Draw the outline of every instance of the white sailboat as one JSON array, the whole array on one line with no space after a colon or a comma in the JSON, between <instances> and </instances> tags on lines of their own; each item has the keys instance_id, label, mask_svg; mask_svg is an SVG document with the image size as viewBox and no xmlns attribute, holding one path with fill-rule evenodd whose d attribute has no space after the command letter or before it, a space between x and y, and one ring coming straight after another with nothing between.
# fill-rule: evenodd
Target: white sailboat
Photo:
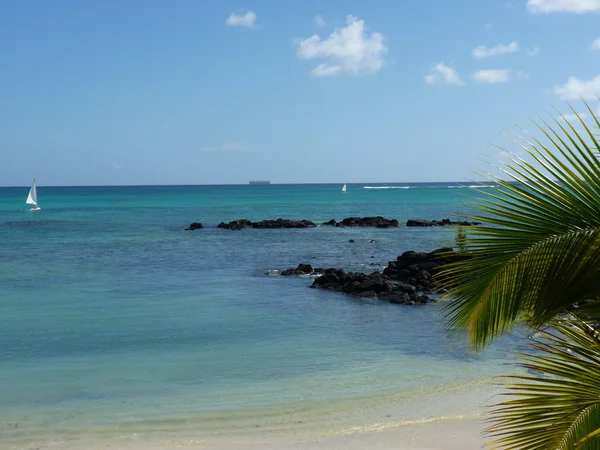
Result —
<instances>
[{"instance_id":1,"label":"white sailboat","mask_svg":"<svg viewBox=\"0 0 600 450\"><path fill-rule=\"evenodd\" d=\"M37 192L35 179L34 177L26 202L26 204L33 205L33 208L31 208L31 211L36 211L41 209L38 205L37 200Z\"/></svg>"},{"instance_id":2,"label":"white sailboat","mask_svg":"<svg viewBox=\"0 0 600 450\"><path fill-rule=\"evenodd\" d=\"M340 191L344 194L348 193L347 192L347 187L345 183L342 188L342 191Z\"/></svg>"}]
</instances>

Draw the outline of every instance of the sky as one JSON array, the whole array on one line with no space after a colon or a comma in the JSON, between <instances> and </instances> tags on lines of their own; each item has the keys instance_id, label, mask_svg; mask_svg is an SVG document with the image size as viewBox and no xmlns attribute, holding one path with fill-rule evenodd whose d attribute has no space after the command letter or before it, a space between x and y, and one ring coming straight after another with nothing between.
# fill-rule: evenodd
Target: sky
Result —
<instances>
[{"instance_id":1,"label":"sky","mask_svg":"<svg viewBox=\"0 0 600 450\"><path fill-rule=\"evenodd\" d=\"M369 0L322 1L224 0L98 0L0 1L0 186L27 186L35 175L38 185L232 184L264 179L276 183L462 181L477 178L474 171L487 168L483 160L496 158L495 144L513 149L506 132L521 128L533 130L532 117L569 112L567 102L581 112L583 97L595 111L600 106L600 0L433 0L423 1Z\"/></svg>"}]
</instances>

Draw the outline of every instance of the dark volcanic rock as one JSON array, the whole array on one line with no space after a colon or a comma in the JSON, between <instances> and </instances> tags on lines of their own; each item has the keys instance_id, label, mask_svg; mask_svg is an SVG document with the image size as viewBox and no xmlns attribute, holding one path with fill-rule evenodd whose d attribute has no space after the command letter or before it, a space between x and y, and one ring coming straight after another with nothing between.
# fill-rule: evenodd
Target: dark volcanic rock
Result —
<instances>
[{"instance_id":1,"label":"dark volcanic rock","mask_svg":"<svg viewBox=\"0 0 600 450\"><path fill-rule=\"evenodd\" d=\"M324 270L317 268L318 269L313 269L312 265L308 264L299 264L297 268L293 269L287 269L280 272L280 275L285 276L295 275L296 276L307 275L320 273Z\"/></svg>"},{"instance_id":2,"label":"dark volcanic rock","mask_svg":"<svg viewBox=\"0 0 600 450\"><path fill-rule=\"evenodd\" d=\"M306 220L295 220L281 219L274 220L266 220L252 223L252 228L312 228L316 226L313 222Z\"/></svg>"},{"instance_id":3,"label":"dark volcanic rock","mask_svg":"<svg viewBox=\"0 0 600 450\"><path fill-rule=\"evenodd\" d=\"M323 224L326 225L341 227L370 227L385 228L398 227L400 226L399 222L395 219L387 219L381 216L374 217L353 217L345 218L341 221L337 222L333 219Z\"/></svg>"},{"instance_id":4,"label":"dark volcanic rock","mask_svg":"<svg viewBox=\"0 0 600 450\"><path fill-rule=\"evenodd\" d=\"M252 223L250 220L246 219L242 219L234 221L227 223L222 222L216 227L221 228L233 230L240 230L242 229L251 227Z\"/></svg>"},{"instance_id":5,"label":"dark volcanic rock","mask_svg":"<svg viewBox=\"0 0 600 450\"><path fill-rule=\"evenodd\" d=\"M425 292L429 292L437 290L435 283L435 276L443 265L452 262L467 258L469 256L462 255L450 248L441 248L428 253L426 252L420 252L408 251L397 257L396 261L390 261L384 271L382 272L393 280L400 281L414 286L418 291Z\"/></svg>"},{"instance_id":6,"label":"dark volcanic rock","mask_svg":"<svg viewBox=\"0 0 600 450\"><path fill-rule=\"evenodd\" d=\"M252 222L247 219L241 219L227 223L221 222L217 227L232 230L240 230L246 228L266 229L297 228L312 228L316 226L313 222L306 220L292 220L279 218L275 220L265 220L257 222Z\"/></svg>"},{"instance_id":7,"label":"dark volcanic rock","mask_svg":"<svg viewBox=\"0 0 600 450\"><path fill-rule=\"evenodd\" d=\"M188 228L185 228L185 230L193 230L202 229L203 227L203 225L199 222L192 222Z\"/></svg>"},{"instance_id":8,"label":"dark volcanic rock","mask_svg":"<svg viewBox=\"0 0 600 450\"><path fill-rule=\"evenodd\" d=\"M406 224L407 227L428 227L439 226L458 225L463 226L480 225L480 222L471 222L465 221L453 222L449 219L442 219L441 221L431 220L413 219L409 219Z\"/></svg>"},{"instance_id":9,"label":"dark volcanic rock","mask_svg":"<svg viewBox=\"0 0 600 450\"><path fill-rule=\"evenodd\" d=\"M431 300L426 296L417 294L415 287L395 283L387 276L377 272L368 275L363 273L346 272L340 269L335 269L331 268L324 271L323 275L315 280L311 286L313 288L318 288L341 292L352 295L365 298L369 297L384 301L401 304L411 304L415 305L428 303Z\"/></svg>"},{"instance_id":10,"label":"dark volcanic rock","mask_svg":"<svg viewBox=\"0 0 600 450\"><path fill-rule=\"evenodd\" d=\"M368 274L357 272L346 272L342 269L330 268L326 269L314 268L309 264L301 264L296 268L282 271L280 275L313 275L318 276L310 287L341 292L359 297L372 298L393 303L412 305L421 305L434 301L423 293L433 292L439 293L444 291L442 284L436 277L443 265L449 263L469 258L469 256L455 251L451 248L441 248L430 252L424 252L406 251L395 260L389 262L383 273L375 272Z\"/></svg>"}]
</instances>

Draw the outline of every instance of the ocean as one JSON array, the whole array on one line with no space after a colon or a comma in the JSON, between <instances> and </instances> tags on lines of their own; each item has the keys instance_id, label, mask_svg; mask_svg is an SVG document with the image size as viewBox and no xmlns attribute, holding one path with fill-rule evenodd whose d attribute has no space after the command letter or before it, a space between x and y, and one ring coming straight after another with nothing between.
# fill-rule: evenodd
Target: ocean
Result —
<instances>
[{"instance_id":1,"label":"ocean","mask_svg":"<svg viewBox=\"0 0 600 450\"><path fill-rule=\"evenodd\" d=\"M259 440L270 434L301 436L328 435L477 416L482 404L496 400L495 376L517 370L506 365L528 340L521 330L511 333L479 355L468 355L464 343L450 343L445 337L439 304L420 306L396 305L308 288L313 279L266 275L301 263L369 272L380 269L405 250L427 251L454 244L454 232L449 228L356 229L322 226L312 229L230 231L216 228L218 222L240 219L307 219L318 223L351 216L379 215L400 220L461 218L471 189L460 183L348 184L348 194L341 194L341 185L140 186L136 187L37 187L41 211L30 212L24 202L29 188L0 188L0 411L2 448L36 448L70 442L83 449L86 441L118 442L123 439L174 442L186 435L205 442L241 439ZM205 224L202 230L184 231L194 220Z\"/></svg>"}]
</instances>

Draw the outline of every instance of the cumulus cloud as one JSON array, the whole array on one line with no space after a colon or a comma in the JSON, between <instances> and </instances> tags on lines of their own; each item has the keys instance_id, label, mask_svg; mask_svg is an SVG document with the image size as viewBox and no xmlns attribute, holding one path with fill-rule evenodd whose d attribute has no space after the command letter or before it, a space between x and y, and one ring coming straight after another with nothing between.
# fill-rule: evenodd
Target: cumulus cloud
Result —
<instances>
[{"instance_id":1,"label":"cumulus cloud","mask_svg":"<svg viewBox=\"0 0 600 450\"><path fill-rule=\"evenodd\" d=\"M537 46L535 46L535 47L531 49L527 49L527 54L530 56L535 56L540 52L540 48Z\"/></svg>"},{"instance_id":2,"label":"cumulus cloud","mask_svg":"<svg viewBox=\"0 0 600 450\"><path fill-rule=\"evenodd\" d=\"M295 40L298 58L305 60L326 60L311 71L312 76L320 77L346 75L358 75L373 74L379 71L385 64L383 57L387 52L383 34L373 32L369 36L366 32L365 22L353 16L347 16L347 26L334 30L326 40L316 34L306 39L299 39Z\"/></svg>"},{"instance_id":3,"label":"cumulus cloud","mask_svg":"<svg viewBox=\"0 0 600 450\"><path fill-rule=\"evenodd\" d=\"M582 14L596 12L600 12L600 0L528 0L527 7L529 11L535 14L544 14L562 12Z\"/></svg>"},{"instance_id":4,"label":"cumulus cloud","mask_svg":"<svg viewBox=\"0 0 600 450\"><path fill-rule=\"evenodd\" d=\"M320 27L326 26L327 24L323 17L321 15L317 15L314 20L316 25Z\"/></svg>"},{"instance_id":5,"label":"cumulus cloud","mask_svg":"<svg viewBox=\"0 0 600 450\"><path fill-rule=\"evenodd\" d=\"M245 151L248 149L246 145L242 143L238 142L229 142L231 143L226 143L222 145L218 146L207 147L203 148L203 152L209 152L232 151Z\"/></svg>"},{"instance_id":6,"label":"cumulus cloud","mask_svg":"<svg viewBox=\"0 0 600 450\"><path fill-rule=\"evenodd\" d=\"M591 45L591 50L600 50L600 38L598 38L594 40Z\"/></svg>"},{"instance_id":7,"label":"cumulus cloud","mask_svg":"<svg viewBox=\"0 0 600 450\"><path fill-rule=\"evenodd\" d=\"M508 82L510 78L510 69L496 69L492 70L479 70L473 74L473 78L477 83L486 84L495 84Z\"/></svg>"},{"instance_id":8,"label":"cumulus cloud","mask_svg":"<svg viewBox=\"0 0 600 450\"><path fill-rule=\"evenodd\" d=\"M242 15L240 15L232 12L226 20L226 25L231 26L243 27L248 28L256 28L256 22L257 16L253 11L249 11Z\"/></svg>"},{"instance_id":9,"label":"cumulus cloud","mask_svg":"<svg viewBox=\"0 0 600 450\"><path fill-rule=\"evenodd\" d=\"M342 67L338 65L320 64L311 70L311 74L316 77L331 77L338 76L342 74Z\"/></svg>"},{"instance_id":10,"label":"cumulus cloud","mask_svg":"<svg viewBox=\"0 0 600 450\"><path fill-rule=\"evenodd\" d=\"M519 50L519 44L514 41L508 44L500 44L494 47L489 48L483 45L479 46L472 50L472 54L475 59L481 59L489 57L498 55L514 53Z\"/></svg>"},{"instance_id":11,"label":"cumulus cloud","mask_svg":"<svg viewBox=\"0 0 600 450\"><path fill-rule=\"evenodd\" d=\"M582 80L573 76L569 77L567 81L564 85L555 87L554 92L561 100L576 100L580 99L589 100L596 100L600 94L600 74L589 80Z\"/></svg>"},{"instance_id":12,"label":"cumulus cloud","mask_svg":"<svg viewBox=\"0 0 600 450\"><path fill-rule=\"evenodd\" d=\"M446 65L442 62L436 65L430 69L430 73L425 76L426 83L431 85L438 84L444 84L461 86L464 85L458 74L455 69Z\"/></svg>"}]
</instances>

